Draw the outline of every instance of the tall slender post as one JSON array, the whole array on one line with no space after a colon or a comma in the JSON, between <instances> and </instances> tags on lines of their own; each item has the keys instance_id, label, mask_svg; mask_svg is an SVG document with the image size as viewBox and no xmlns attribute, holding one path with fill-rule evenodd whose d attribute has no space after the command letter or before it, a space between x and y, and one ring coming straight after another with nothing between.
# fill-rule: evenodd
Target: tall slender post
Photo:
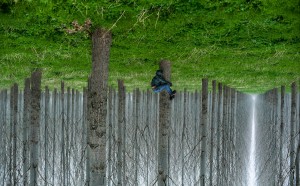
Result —
<instances>
[{"instance_id":1,"label":"tall slender post","mask_svg":"<svg viewBox=\"0 0 300 186\"><path fill-rule=\"evenodd\" d=\"M26 78L25 82L24 93L23 115L23 185L26 186L28 185L28 179L29 161L29 148L28 131L30 120L30 78Z\"/></svg>"},{"instance_id":2,"label":"tall slender post","mask_svg":"<svg viewBox=\"0 0 300 186\"><path fill-rule=\"evenodd\" d=\"M181 181L182 181L181 185L184 186L185 183L184 182L185 169L184 160L184 153L185 149L184 140L186 133L186 126L188 122L187 121L188 113L187 108L187 100L188 94L186 89L184 90L183 103L183 108L182 113L183 111L183 120L182 124L183 124L182 128L181 139L181 164L182 168L181 173Z\"/></svg>"},{"instance_id":3,"label":"tall slender post","mask_svg":"<svg viewBox=\"0 0 300 186\"><path fill-rule=\"evenodd\" d=\"M216 80L212 81L212 102L211 113L212 111L211 118L211 129L210 150L210 158L209 163L210 161L210 166L209 185L213 186L213 163L214 165L213 156L214 156L213 154L214 140L213 142L214 136L214 132L216 116Z\"/></svg>"},{"instance_id":4,"label":"tall slender post","mask_svg":"<svg viewBox=\"0 0 300 186\"><path fill-rule=\"evenodd\" d=\"M107 93L108 71L109 57L111 41L112 39L111 34L109 31L102 29L96 29L92 35L92 71L90 77L90 81L88 93L88 101L89 99L88 112L89 112L88 117L89 128L88 133L88 145L90 169L90 177L88 185L93 186L106 186L106 124L107 102Z\"/></svg>"},{"instance_id":5,"label":"tall slender post","mask_svg":"<svg viewBox=\"0 0 300 186\"><path fill-rule=\"evenodd\" d=\"M222 85L220 82L218 85L218 103L217 120L217 153L216 151L217 155L217 185L220 185L220 179L221 179L220 171L221 157L220 159L221 153L220 154L221 148L221 139L220 141L221 136L221 132L222 116Z\"/></svg>"},{"instance_id":6,"label":"tall slender post","mask_svg":"<svg viewBox=\"0 0 300 186\"><path fill-rule=\"evenodd\" d=\"M171 111L171 106L168 93L164 91L160 93L159 102L159 121L158 150L158 186L163 186L167 185L168 171L168 160L169 156L168 149L168 143L169 129L171 118L170 119ZM171 72L171 65L169 61L164 60L160 62L160 69L161 71L162 69L164 78L169 81L170 80Z\"/></svg>"},{"instance_id":7,"label":"tall slender post","mask_svg":"<svg viewBox=\"0 0 300 186\"><path fill-rule=\"evenodd\" d=\"M53 143L52 141L53 145L52 164L52 185L54 185L55 181L55 168L56 170L55 166L56 152L56 129L57 123L56 125L57 119L57 107L56 109L57 105L57 90L55 87L53 94L53 98L52 102L53 108L53 122L54 120L53 125Z\"/></svg>"},{"instance_id":8,"label":"tall slender post","mask_svg":"<svg viewBox=\"0 0 300 186\"><path fill-rule=\"evenodd\" d=\"M291 96L291 113L290 130L290 174L289 172L290 176L289 177L290 185L293 185L294 183L295 163L294 157L295 153L295 144L294 146L295 140L294 134L296 119L296 112L297 110L296 105L297 87L295 82L293 82L291 88L292 89Z\"/></svg>"},{"instance_id":9,"label":"tall slender post","mask_svg":"<svg viewBox=\"0 0 300 186\"><path fill-rule=\"evenodd\" d=\"M282 185L283 181L283 163L282 159L283 153L283 137L285 121L284 120L284 116L285 94L285 87L283 86L281 86L281 94L280 111L280 130L279 137L280 135L279 148L279 180L279 185Z\"/></svg>"},{"instance_id":10,"label":"tall slender post","mask_svg":"<svg viewBox=\"0 0 300 186\"><path fill-rule=\"evenodd\" d=\"M202 133L201 144L201 161L200 180L200 185L203 186L205 185L206 169L206 140L207 132L206 130L208 122L208 79L202 79L202 99L201 122Z\"/></svg>"},{"instance_id":11,"label":"tall slender post","mask_svg":"<svg viewBox=\"0 0 300 186\"><path fill-rule=\"evenodd\" d=\"M64 108L65 102L65 98L64 100L65 95L64 90L65 92L64 83L65 82L61 82L61 118L62 116L61 121L61 169L63 173L62 178L62 182L65 186L66 184L66 157L65 140L65 106Z\"/></svg>"},{"instance_id":12,"label":"tall slender post","mask_svg":"<svg viewBox=\"0 0 300 186\"><path fill-rule=\"evenodd\" d=\"M15 83L11 89L11 104L10 109L11 107L11 137L12 149L11 147L12 152L12 156L10 157L11 167L12 170L11 171L12 176L11 177L11 181L12 185L16 185L17 183L17 121L18 103L18 85Z\"/></svg>"},{"instance_id":13,"label":"tall slender post","mask_svg":"<svg viewBox=\"0 0 300 186\"><path fill-rule=\"evenodd\" d=\"M37 71L32 73L31 80L31 109L31 136L30 134L31 140L30 139L31 145L31 149L30 162L31 160L30 173L31 176L30 181L30 186L35 186L39 185L38 182L38 162L39 140L40 120L40 111L41 91L41 71Z\"/></svg>"},{"instance_id":14,"label":"tall slender post","mask_svg":"<svg viewBox=\"0 0 300 186\"><path fill-rule=\"evenodd\" d=\"M46 85L45 90L45 104L44 108L45 113L44 124L44 145L45 143L44 150L44 185L47 186L48 184L48 151L48 136L49 114L49 104L50 100L49 89Z\"/></svg>"},{"instance_id":15,"label":"tall slender post","mask_svg":"<svg viewBox=\"0 0 300 186\"><path fill-rule=\"evenodd\" d=\"M124 166L124 162L122 160L122 152L126 149L123 149L123 145L124 141L122 138L122 133L125 132L123 128L124 128L125 124L125 89L123 81L119 80L118 81L118 94L119 98L118 107L118 129L117 142L118 146L117 159L117 174L118 180L117 185L122 185L122 168ZM125 173L125 172L123 173L124 175Z\"/></svg>"}]
</instances>

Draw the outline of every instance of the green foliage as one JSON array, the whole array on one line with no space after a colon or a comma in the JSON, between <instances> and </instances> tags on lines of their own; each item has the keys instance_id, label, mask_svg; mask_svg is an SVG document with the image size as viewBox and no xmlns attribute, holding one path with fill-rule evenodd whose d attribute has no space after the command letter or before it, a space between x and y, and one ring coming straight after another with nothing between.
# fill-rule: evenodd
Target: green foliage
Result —
<instances>
[{"instance_id":1,"label":"green foliage","mask_svg":"<svg viewBox=\"0 0 300 186\"><path fill-rule=\"evenodd\" d=\"M187 0L106 0L98 1L94 0L86 1L71 0L63 1L59 0L53 1L48 0L32 1L25 0L14 3L5 0L0 3L0 40L2 44L0 48L0 87L8 87L15 81L20 83L36 68L43 68L43 83L52 87L57 86L61 80L65 80L70 86L81 88L86 85L86 80L90 71L91 51L91 42L89 36L83 33L67 34L66 29L71 27L72 21L77 20L81 25L88 17L92 20L94 28L100 26L112 31L113 41L111 51L109 84L115 86L118 78L124 79L129 90L138 87L142 89L149 89L149 82L161 59L167 59L172 61L172 80L176 89L199 89L201 78L205 77L223 82L242 91L253 92L261 92L282 85L287 85L292 81L299 79L300 70L299 59L299 1L295 0L282 1L278 0L207 0L203 1ZM1 8L6 2L9 8Z\"/></svg>"}]
</instances>

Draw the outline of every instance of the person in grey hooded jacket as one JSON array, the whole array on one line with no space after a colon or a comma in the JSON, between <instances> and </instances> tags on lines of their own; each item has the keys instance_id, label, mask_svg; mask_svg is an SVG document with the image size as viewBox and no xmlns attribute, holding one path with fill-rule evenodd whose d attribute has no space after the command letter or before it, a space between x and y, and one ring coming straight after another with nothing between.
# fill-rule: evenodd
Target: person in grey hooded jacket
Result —
<instances>
[{"instance_id":1,"label":"person in grey hooded jacket","mask_svg":"<svg viewBox=\"0 0 300 186\"><path fill-rule=\"evenodd\" d=\"M167 91L170 96L170 100L171 100L175 97L176 91L175 89L173 92L171 88L172 84L172 83L166 80L165 79L163 76L163 71L161 70L157 70L155 75L152 80L151 83L152 90L156 93L158 93L164 90Z\"/></svg>"}]
</instances>

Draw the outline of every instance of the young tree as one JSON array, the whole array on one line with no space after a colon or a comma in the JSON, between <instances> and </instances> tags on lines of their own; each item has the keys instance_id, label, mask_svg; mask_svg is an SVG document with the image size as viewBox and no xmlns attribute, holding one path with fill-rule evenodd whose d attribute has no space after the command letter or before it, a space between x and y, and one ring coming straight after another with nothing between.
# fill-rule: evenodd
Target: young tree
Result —
<instances>
[{"instance_id":1,"label":"young tree","mask_svg":"<svg viewBox=\"0 0 300 186\"><path fill-rule=\"evenodd\" d=\"M296 112L297 110L296 105L297 87L295 82L293 82L291 88L292 88L291 97L291 110L290 133L290 171L289 175L290 173L289 179L290 177L290 185L293 185L294 183L295 164L294 156L295 152L295 144L294 146L295 140L294 134L296 119Z\"/></svg>"},{"instance_id":2,"label":"young tree","mask_svg":"<svg viewBox=\"0 0 300 186\"><path fill-rule=\"evenodd\" d=\"M283 167L283 163L282 159L283 153L283 137L285 121L284 118L284 112L285 106L284 108L285 102L285 87L283 86L281 86L281 94L280 111L280 130L279 137L280 135L279 142L279 174L279 184L282 184L283 180L283 173L282 175Z\"/></svg>"},{"instance_id":3,"label":"young tree","mask_svg":"<svg viewBox=\"0 0 300 186\"><path fill-rule=\"evenodd\" d=\"M28 135L28 131L30 120L30 78L26 78L25 82L24 95L23 114L23 185L26 186L28 185L28 179L29 161L29 147L28 142L29 144Z\"/></svg>"},{"instance_id":4,"label":"young tree","mask_svg":"<svg viewBox=\"0 0 300 186\"><path fill-rule=\"evenodd\" d=\"M123 167L125 162L122 161L122 154L125 149L123 149L123 145L124 141L123 136L125 124L125 95L125 89L123 81L119 80L118 81L118 89L119 87L118 94L119 98L118 107L118 131L117 140L118 146L117 151L118 149L117 156L117 176L118 180L117 185L122 185L122 176L125 176L125 172L123 172L123 175L122 174Z\"/></svg>"},{"instance_id":5,"label":"young tree","mask_svg":"<svg viewBox=\"0 0 300 186\"><path fill-rule=\"evenodd\" d=\"M32 73L31 80L31 136L31 146L30 148L31 152L30 159L31 163L30 170L30 186L37 186L38 184L37 180L38 176L38 157L39 147L38 142L39 144L40 116L40 111L41 91L41 73L40 71L36 71Z\"/></svg>"},{"instance_id":6,"label":"young tree","mask_svg":"<svg viewBox=\"0 0 300 186\"><path fill-rule=\"evenodd\" d=\"M216 80L212 81L212 104L211 113L212 111L211 118L211 129L210 147L210 160L209 158L210 166L209 183L209 185L213 186L213 156L214 156L213 154L214 150L213 151L214 143L214 130L215 126L216 112Z\"/></svg>"},{"instance_id":7,"label":"young tree","mask_svg":"<svg viewBox=\"0 0 300 186\"><path fill-rule=\"evenodd\" d=\"M208 79L202 79L202 102L201 121L202 132L201 145L201 161L200 180L200 185L203 186L205 185L206 169L206 139L207 133L206 129L208 124Z\"/></svg>"},{"instance_id":8,"label":"young tree","mask_svg":"<svg viewBox=\"0 0 300 186\"><path fill-rule=\"evenodd\" d=\"M168 143L169 129L171 118L170 119L171 113L171 106L168 93L164 91L160 93L159 102L159 121L158 150L158 186L163 186L167 185L168 171L168 166L169 168L168 161L169 156L168 149ZM160 62L160 69L161 71L162 69L164 78L168 81L170 81L171 73L171 65L169 61L164 60Z\"/></svg>"},{"instance_id":9,"label":"young tree","mask_svg":"<svg viewBox=\"0 0 300 186\"><path fill-rule=\"evenodd\" d=\"M106 185L106 124L107 102L107 92L108 70L110 47L112 38L110 32L104 29L98 29L93 32L92 37L92 71L90 76L90 80L88 94L89 105L88 108L88 123L89 127L88 134L88 145L90 169L89 172L90 176L88 185L93 186L99 185L104 186Z\"/></svg>"}]
</instances>

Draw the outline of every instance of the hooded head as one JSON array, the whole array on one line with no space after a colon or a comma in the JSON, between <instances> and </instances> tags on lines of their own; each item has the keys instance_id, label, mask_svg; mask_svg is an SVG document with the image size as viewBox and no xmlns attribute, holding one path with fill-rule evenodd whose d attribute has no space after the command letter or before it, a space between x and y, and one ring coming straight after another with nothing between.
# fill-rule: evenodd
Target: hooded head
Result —
<instances>
[{"instance_id":1,"label":"hooded head","mask_svg":"<svg viewBox=\"0 0 300 186\"><path fill-rule=\"evenodd\" d=\"M163 77L163 71L161 70L157 70L156 73L157 76L162 77Z\"/></svg>"}]
</instances>

